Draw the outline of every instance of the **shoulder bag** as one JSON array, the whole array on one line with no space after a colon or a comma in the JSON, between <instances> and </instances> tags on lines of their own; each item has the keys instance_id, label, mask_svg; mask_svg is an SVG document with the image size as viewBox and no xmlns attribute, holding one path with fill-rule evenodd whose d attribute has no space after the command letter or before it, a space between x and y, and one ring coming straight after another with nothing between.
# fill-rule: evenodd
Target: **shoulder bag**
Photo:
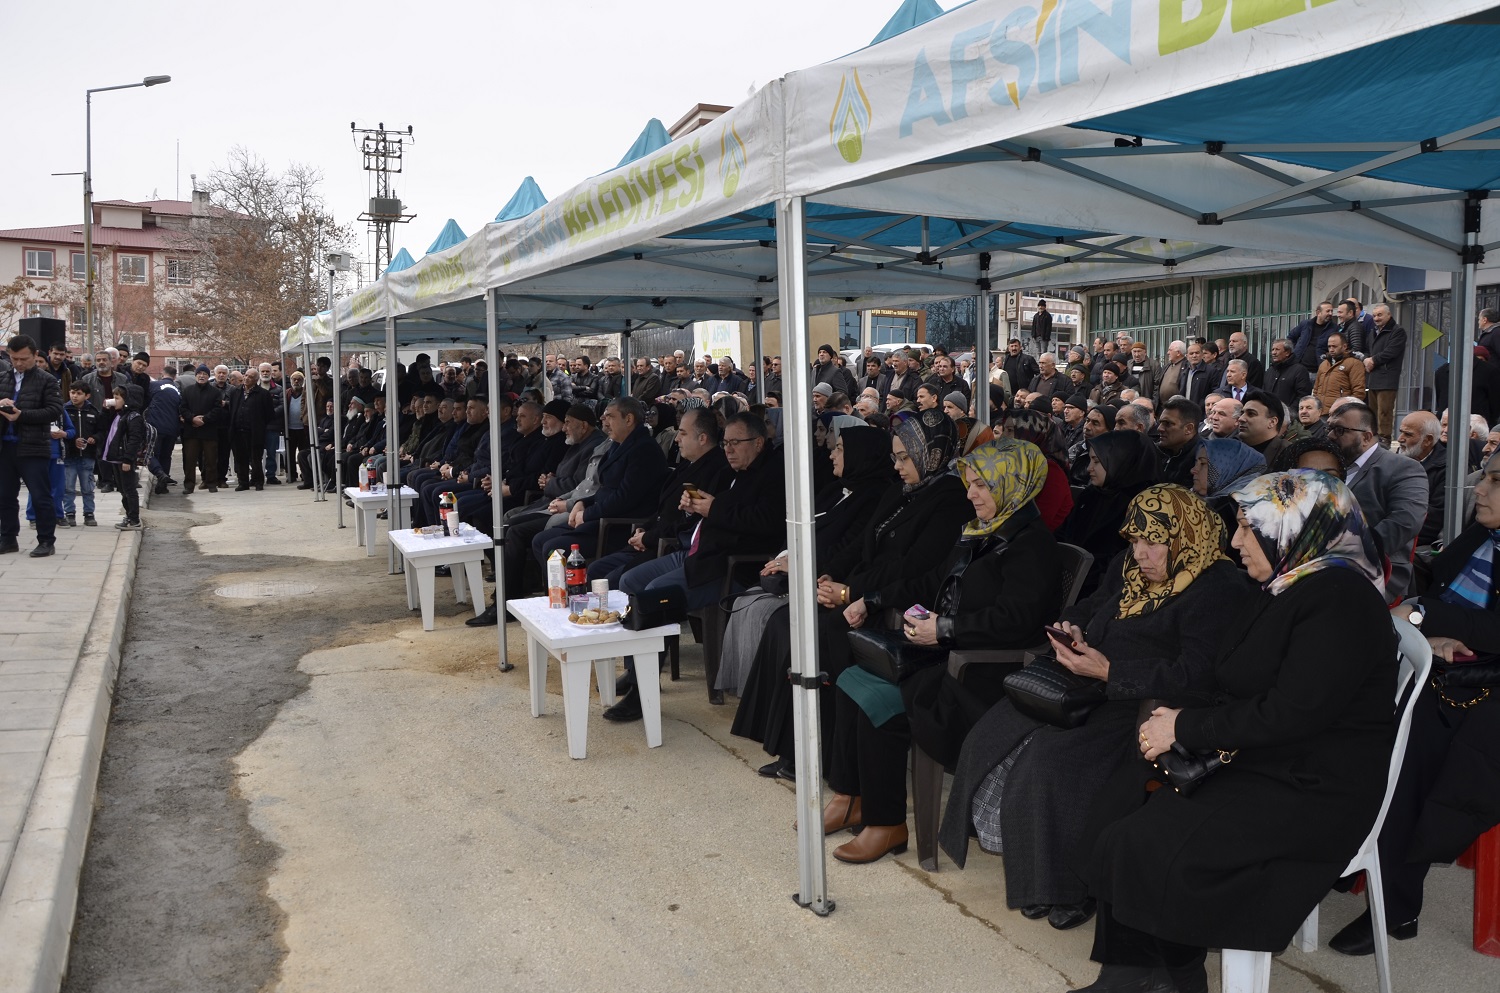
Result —
<instances>
[{"instance_id":1,"label":"shoulder bag","mask_svg":"<svg viewBox=\"0 0 1500 993\"><path fill-rule=\"evenodd\" d=\"M848 631L849 645L854 663L864 670L893 684L898 684L919 670L946 662L948 649L911 644L902 633L861 628Z\"/></svg>"},{"instance_id":2,"label":"shoulder bag","mask_svg":"<svg viewBox=\"0 0 1500 993\"><path fill-rule=\"evenodd\" d=\"M1032 719L1064 729L1076 728L1085 723L1090 712L1108 699L1105 681L1072 673L1053 656L1033 656L1022 669L1004 678L1005 692L1018 711Z\"/></svg>"}]
</instances>

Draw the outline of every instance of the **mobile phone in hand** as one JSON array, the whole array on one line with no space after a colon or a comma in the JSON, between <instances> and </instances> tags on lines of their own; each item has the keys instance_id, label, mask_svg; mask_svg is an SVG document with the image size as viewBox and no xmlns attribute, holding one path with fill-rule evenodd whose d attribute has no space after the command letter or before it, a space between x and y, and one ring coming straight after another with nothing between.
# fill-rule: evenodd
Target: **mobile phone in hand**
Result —
<instances>
[{"instance_id":1,"label":"mobile phone in hand","mask_svg":"<svg viewBox=\"0 0 1500 993\"><path fill-rule=\"evenodd\" d=\"M1044 631L1069 647L1075 647L1076 643L1071 632L1061 627L1052 625L1044 625Z\"/></svg>"},{"instance_id":2,"label":"mobile phone in hand","mask_svg":"<svg viewBox=\"0 0 1500 993\"><path fill-rule=\"evenodd\" d=\"M923 606L919 604L914 604L905 612L904 616L916 620L927 620L931 613Z\"/></svg>"},{"instance_id":3,"label":"mobile phone in hand","mask_svg":"<svg viewBox=\"0 0 1500 993\"><path fill-rule=\"evenodd\" d=\"M685 495L691 499L700 499L702 495L695 485L690 483L684 483L683 488Z\"/></svg>"}]
</instances>

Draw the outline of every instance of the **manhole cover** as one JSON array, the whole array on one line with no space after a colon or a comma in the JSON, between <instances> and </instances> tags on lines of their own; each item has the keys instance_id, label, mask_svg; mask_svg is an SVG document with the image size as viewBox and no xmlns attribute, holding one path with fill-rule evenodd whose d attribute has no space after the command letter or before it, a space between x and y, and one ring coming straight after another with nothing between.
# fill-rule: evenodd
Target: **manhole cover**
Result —
<instances>
[{"instance_id":1,"label":"manhole cover","mask_svg":"<svg viewBox=\"0 0 1500 993\"><path fill-rule=\"evenodd\" d=\"M256 581L229 585L215 590L216 595L228 598L251 599L290 597L308 594L315 591L316 586L312 584L287 581Z\"/></svg>"}]
</instances>

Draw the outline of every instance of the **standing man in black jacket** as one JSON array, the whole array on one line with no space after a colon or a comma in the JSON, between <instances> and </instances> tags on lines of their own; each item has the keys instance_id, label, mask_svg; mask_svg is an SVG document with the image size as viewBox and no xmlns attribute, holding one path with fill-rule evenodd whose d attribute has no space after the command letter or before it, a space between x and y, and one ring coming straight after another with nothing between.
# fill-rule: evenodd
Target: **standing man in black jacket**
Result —
<instances>
[{"instance_id":1,"label":"standing man in black jacket","mask_svg":"<svg viewBox=\"0 0 1500 993\"><path fill-rule=\"evenodd\" d=\"M181 434L183 441L183 495L190 495L196 486L196 470L201 466L204 486L213 494L222 480L218 475L219 459L219 421L222 416L223 394L210 380L209 366L201 363L196 369L194 382L182 388L180 411Z\"/></svg>"},{"instance_id":2,"label":"standing man in black jacket","mask_svg":"<svg viewBox=\"0 0 1500 993\"><path fill-rule=\"evenodd\" d=\"M1263 388L1280 400L1290 409L1295 410L1301 398L1312 394L1312 381L1305 366L1296 359L1293 343L1287 339L1278 339L1271 344L1271 363L1264 373Z\"/></svg>"},{"instance_id":3,"label":"standing man in black jacket","mask_svg":"<svg viewBox=\"0 0 1500 993\"><path fill-rule=\"evenodd\" d=\"M268 424L278 415L272 395L259 384L259 372L254 368L245 370L242 386L230 392L227 409L232 451L235 463L236 491L246 491L253 485L256 490L263 490L265 479L262 461Z\"/></svg>"},{"instance_id":4,"label":"standing man in black jacket","mask_svg":"<svg viewBox=\"0 0 1500 993\"><path fill-rule=\"evenodd\" d=\"M0 554L19 552L19 489L23 480L33 501L38 544L29 555L38 558L54 555L56 519L50 476L51 425L62 417L64 404L55 378L39 364L36 343L27 335L14 335L6 345L11 366L0 373Z\"/></svg>"},{"instance_id":5,"label":"standing man in black jacket","mask_svg":"<svg viewBox=\"0 0 1500 993\"><path fill-rule=\"evenodd\" d=\"M1376 414L1377 431L1382 443L1388 446L1395 433L1394 417L1397 392L1406 349L1406 331L1395 323L1388 305L1378 304L1370 309L1376 326L1368 341L1368 349L1364 361L1366 373L1366 402Z\"/></svg>"}]
</instances>

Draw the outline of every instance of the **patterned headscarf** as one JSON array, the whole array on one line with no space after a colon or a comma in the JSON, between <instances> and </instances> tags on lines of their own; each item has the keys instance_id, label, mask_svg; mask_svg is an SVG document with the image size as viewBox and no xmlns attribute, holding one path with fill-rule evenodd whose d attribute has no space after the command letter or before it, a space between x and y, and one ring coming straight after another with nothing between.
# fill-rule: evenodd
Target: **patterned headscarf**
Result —
<instances>
[{"instance_id":1,"label":"patterned headscarf","mask_svg":"<svg viewBox=\"0 0 1500 993\"><path fill-rule=\"evenodd\" d=\"M976 418L969 416L965 416L953 420L958 438L957 455L966 455L982 445L994 440L994 434L990 426L980 424Z\"/></svg>"},{"instance_id":2,"label":"patterned headscarf","mask_svg":"<svg viewBox=\"0 0 1500 993\"><path fill-rule=\"evenodd\" d=\"M1227 559L1221 550L1225 529L1221 518L1196 494L1176 484L1158 484L1146 488L1133 498L1126 510L1124 523L1119 533L1127 541L1142 540L1167 547L1167 578L1157 584L1146 579L1133 555L1127 554L1124 559L1123 586L1117 618L1142 617L1164 605L1170 598L1182 592L1213 563Z\"/></svg>"},{"instance_id":3,"label":"patterned headscarf","mask_svg":"<svg viewBox=\"0 0 1500 993\"><path fill-rule=\"evenodd\" d=\"M1348 568L1360 573L1384 594L1384 565L1359 505L1347 486L1335 477L1322 471L1304 469L1258 476L1232 494L1272 564L1272 577L1262 587L1276 596L1307 576L1330 567Z\"/></svg>"},{"instance_id":4,"label":"patterned headscarf","mask_svg":"<svg viewBox=\"0 0 1500 993\"><path fill-rule=\"evenodd\" d=\"M967 488L976 476L989 488L995 500L997 514L989 521L971 520L962 530L964 538L981 537L995 533L1019 510L1032 502L1041 491L1047 477L1046 459L1039 448L1032 443L1010 438L999 438L980 446L957 461L957 472Z\"/></svg>"},{"instance_id":5,"label":"patterned headscarf","mask_svg":"<svg viewBox=\"0 0 1500 993\"><path fill-rule=\"evenodd\" d=\"M1237 439L1212 438L1199 442L1208 458L1207 497L1212 498L1228 495L1247 482L1249 478L1266 472L1266 463L1263 455Z\"/></svg>"},{"instance_id":6,"label":"patterned headscarf","mask_svg":"<svg viewBox=\"0 0 1500 993\"><path fill-rule=\"evenodd\" d=\"M1049 413L1034 409L1021 409L1008 411L1003 423L1004 430L1017 439L1033 443L1041 450L1044 456L1060 463L1065 461L1063 453L1066 449L1060 429Z\"/></svg>"},{"instance_id":7,"label":"patterned headscarf","mask_svg":"<svg viewBox=\"0 0 1500 993\"><path fill-rule=\"evenodd\" d=\"M937 477L945 471L956 447L957 433L951 419L939 409L918 412L899 412L892 417L892 432L902 442L919 473L919 482L904 487L909 492Z\"/></svg>"}]
</instances>

